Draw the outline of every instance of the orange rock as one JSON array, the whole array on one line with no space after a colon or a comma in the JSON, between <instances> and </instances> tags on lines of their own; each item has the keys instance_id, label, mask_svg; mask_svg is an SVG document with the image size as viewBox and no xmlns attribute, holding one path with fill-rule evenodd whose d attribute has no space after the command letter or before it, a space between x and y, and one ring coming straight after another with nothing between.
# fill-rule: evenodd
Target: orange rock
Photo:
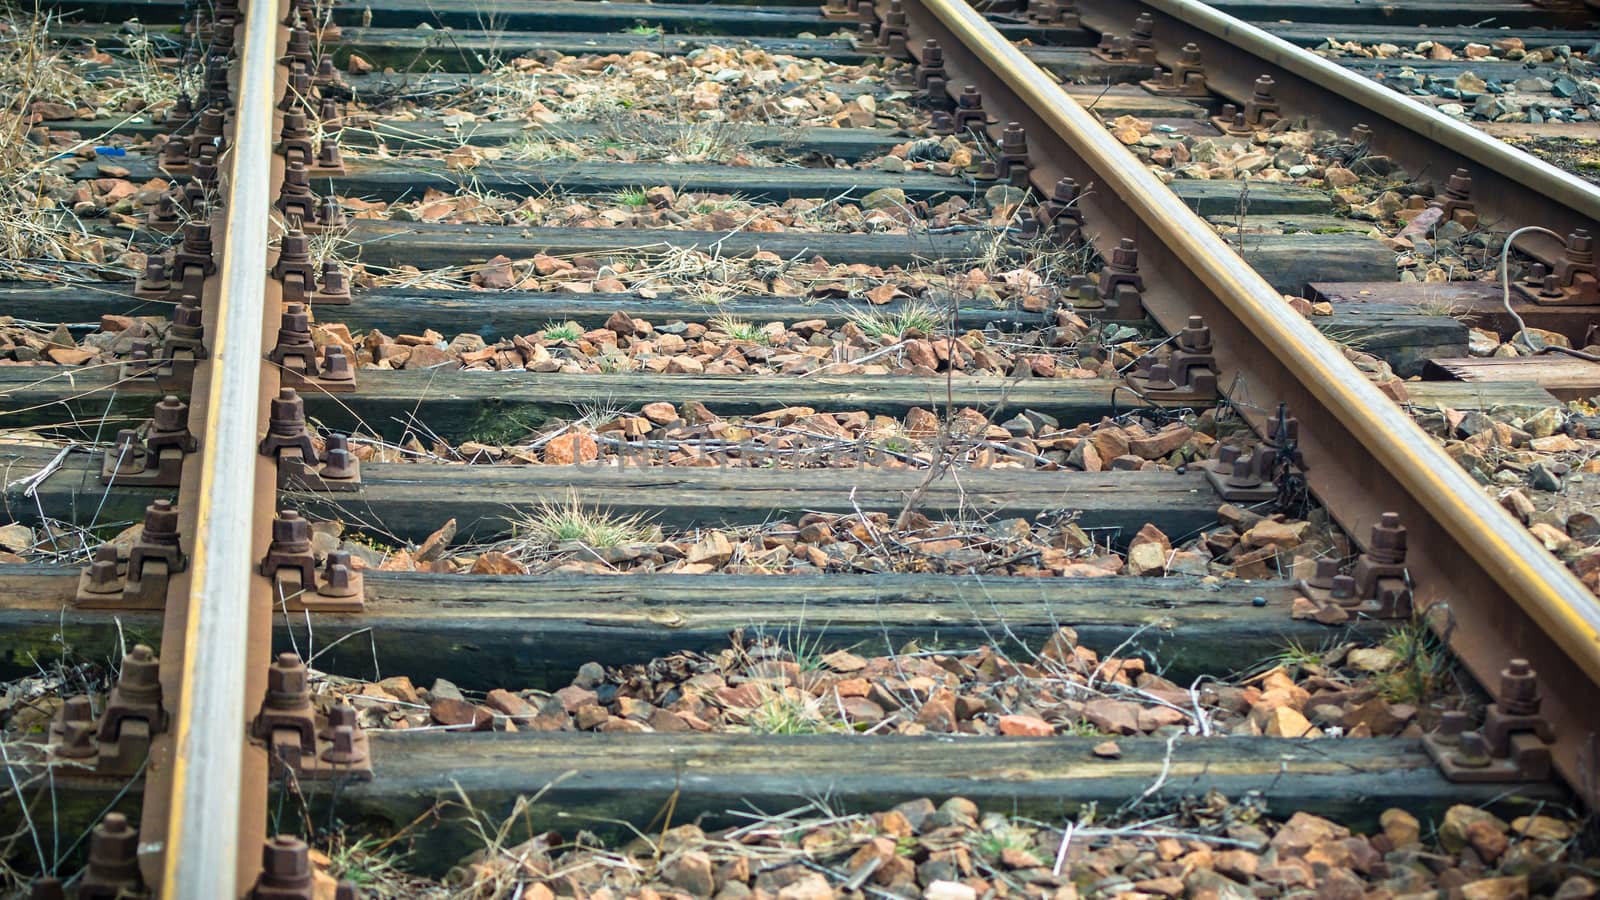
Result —
<instances>
[{"instance_id":1,"label":"orange rock","mask_svg":"<svg viewBox=\"0 0 1600 900\"><path fill-rule=\"evenodd\" d=\"M556 437L546 445L543 454L543 459L546 464L563 465L592 461L598 458L599 448L592 434L584 431L574 431Z\"/></svg>"},{"instance_id":2,"label":"orange rock","mask_svg":"<svg viewBox=\"0 0 1600 900\"><path fill-rule=\"evenodd\" d=\"M50 359L59 365L81 365L95 358L97 352L90 350L59 348L50 348L46 352Z\"/></svg>"},{"instance_id":3,"label":"orange rock","mask_svg":"<svg viewBox=\"0 0 1600 900\"><path fill-rule=\"evenodd\" d=\"M1047 737L1054 735L1054 728L1049 723L1038 717L1026 715L1001 715L998 720L998 726L1001 734L1011 736Z\"/></svg>"},{"instance_id":4,"label":"orange rock","mask_svg":"<svg viewBox=\"0 0 1600 900\"><path fill-rule=\"evenodd\" d=\"M489 575L526 575L528 570L521 564L504 553L497 551L488 551L476 557L470 569L470 574Z\"/></svg>"}]
</instances>

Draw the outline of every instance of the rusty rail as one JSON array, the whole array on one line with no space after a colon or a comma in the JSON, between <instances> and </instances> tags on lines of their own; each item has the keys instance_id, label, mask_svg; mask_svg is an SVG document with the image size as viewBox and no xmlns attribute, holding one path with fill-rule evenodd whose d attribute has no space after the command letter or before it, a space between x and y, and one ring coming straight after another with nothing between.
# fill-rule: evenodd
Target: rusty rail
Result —
<instances>
[{"instance_id":1,"label":"rusty rail","mask_svg":"<svg viewBox=\"0 0 1600 900\"><path fill-rule=\"evenodd\" d=\"M1600 602L1472 480L1406 413L1372 384L1181 201L1109 135L1105 128L963 0L920 0L905 4L913 53L929 38L940 43L953 90L967 83L981 88L985 110L1024 126L1031 149L1032 183L1046 194L1063 174L1089 185L1079 200L1098 248L1107 256L1123 237L1137 239L1146 308L1169 332L1180 330L1189 315L1203 314L1215 337L1221 384L1270 407L1282 401L1308 426L1299 437L1311 488L1346 531L1363 541L1385 512L1397 512L1410 533L1411 552L1405 560L1419 606L1437 611L1432 623L1448 631L1452 648L1476 679L1494 689L1510 656L1530 657L1545 683L1561 684L1561 693L1544 696L1544 713L1557 725L1553 756L1558 770L1594 804L1597 799L1591 754L1593 719L1583 711L1600 707ZM1260 431L1269 409L1242 409Z\"/></svg>"},{"instance_id":2,"label":"rusty rail","mask_svg":"<svg viewBox=\"0 0 1600 900\"><path fill-rule=\"evenodd\" d=\"M235 67L236 123L228 149L232 159L225 195L225 240L220 267L220 291L210 326L212 360L205 402L191 582L180 613L168 615L166 647L182 647L170 774L155 783L170 782L159 896L173 900L203 900L242 895L253 880L264 836L267 782L264 756L245 741L247 716L257 704L270 638L270 600L265 579L253 571L265 514L259 506L262 467L255 446L264 406L262 352L268 303L266 271L274 167L272 153L281 29L276 0L250 1L237 41L239 60Z\"/></svg>"},{"instance_id":3,"label":"rusty rail","mask_svg":"<svg viewBox=\"0 0 1600 900\"><path fill-rule=\"evenodd\" d=\"M1427 160L1435 177L1442 178L1457 168L1467 168L1472 175L1478 208L1500 229L1539 224L1566 234L1581 227L1593 234L1600 219L1600 188L1448 116L1197 0L1143 0L1131 5L1112 0L1082 0L1076 4L1083 24L1100 32L1126 32L1141 10L1154 18L1153 38L1159 58L1172 62L1185 44L1194 43L1205 59L1206 83L1211 89L1241 103L1251 96L1255 79L1265 73L1274 77L1273 95L1297 116L1308 116L1319 125L1343 132L1361 123L1373 128L1371 144L1377 150L1402 160ZM1561 253L1560 243L1545 236L1527 235L1517 245L1549 261Z\"/></svg>"}]
</instances>

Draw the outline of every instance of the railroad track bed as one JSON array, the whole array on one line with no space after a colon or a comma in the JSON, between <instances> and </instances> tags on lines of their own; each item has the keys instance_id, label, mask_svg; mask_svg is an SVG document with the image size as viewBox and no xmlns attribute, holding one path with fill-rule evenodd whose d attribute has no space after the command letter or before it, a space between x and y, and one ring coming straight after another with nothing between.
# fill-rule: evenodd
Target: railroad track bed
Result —
<instances>
[{"instance_id":1,"label":"railroad track bed","mask_svg":"<svg viewBox=\"0 0 1600 900\"><path fill-rule=\"evenodd\" d=\"M0 290L0 443L9 523L0 528L6 691L6 890L43 875L195 897L175 822L198 822L183 770L207 697L190 685L211 645L183 631L227 624L248 661L236 864L205 882L247 887L266 834L300 835L268 851L266 882L342 896L682 895L1195 896L1457 892L1466 897L1593 896L1595 869L1580 831L1584 732L1564 716L1588 682L1530 626L1510 626L1539 669L1482 640L1482 596L1512 603L1472 567L1496 557L1457 546L1374 462L1348 470L1325 450L1346 420L1235 351L1254 339L1181 270L1152 222L1182 216L1265 279L1238 289L1330 339L1376 421L1414 423L1463 504L1493 498L1544 546L1523 558L1547 580L1599 587L1591 362L1530 354L1545 343L1592 344L1590 306L1501 305L1492 272L1510 229L1467 181L1382 149L1384 134L1328 128L1266 86L1233 135L1234 81L1205 96L1166 97L1139 86L1150 65L1038 10L991 11L1000 33L1102 119L1092 127L1165 181L1177 206L1132 223L1115 205L1136 195L1104 161L1065 181L1058 130L992 80L929 10L885 3L864 29L846 8L544 3L508 10L400 3L335 8L320 37L280 28L278 86L252 89L242 26L229 102L268 99L284 112L264 135L239 107L227 123L167 106L182 91L220 99L223 56L204 67L173 3L82 5L71 23L15 30L22 193ZM240 547L192 512L228 490L252 513L251 577L225 619L201 576ZM260 397L233 477L212 453L253 400L215 401L258 354L213 346L260 313ZM263 261L233 262L253 199L275 204L267 294L239 313ZM1535 77L1578 79L1587 64L1518 33ZM272 160L246 133L277 141L266 193L228 158ZM1553 263L1546 247L1513 254L1514 281ZM1487 738L1482 779L1474 724L1525 716ZM1533 547L1509 519L1493 523L1506 546Z\"/></svg>"}]
</instances>

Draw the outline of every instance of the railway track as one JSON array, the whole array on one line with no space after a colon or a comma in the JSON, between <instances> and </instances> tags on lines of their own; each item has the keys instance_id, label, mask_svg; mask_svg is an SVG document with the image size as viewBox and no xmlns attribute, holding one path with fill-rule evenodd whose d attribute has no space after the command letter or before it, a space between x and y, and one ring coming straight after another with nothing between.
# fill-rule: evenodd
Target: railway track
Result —
<instances>
[{"instance_id":1,"label":"railway track","mask_svg":"<svg viewBox=\"0 0 1600 900\"><path fill-rule=\"evenodd\" d=\"M1582 235L1598 219L1595 187L1289 44L1368 44L1372 20L1250 29L1222 17L1300 18L1301 4L1080 3L979 11L954 0L789 6L588 3L193 6L153 0L73 5L70 19L12 44L72 54L85 89L139 101L83 108L25 95L41 193L51 177L58 244L9 254L1 304L15 321L0 382L8 525L0 613L8 639L7 888L87 897L356 896L317 854L358 833L411 844L408 867L498 896L593 893L605 879L549 871L551 830L645 842L614 889L916 892L1170 892L1174 871L1097 870L1078 855L1128 841L1269 853L1208 889L1321 887L1530 891L1529 876L1484 830L1551 858L1530 890L1587 896L1556 810L1593 808L1600 653L1593 515L1583 508L1592 445L1578 400L1600 391L1584 354L1536 354L1531 343L1594 344L1596 270ZM911 869L844 843L703 876L727 845L687 846L684 822L722 829L728 846L847 823L904 839ZM1487 16L1575 44L1589 14L1487 1L1390 13L1452 41ZM1381 836L1362 853L1415 849L1404 822L1439 821L1440 863L1420 886L1364 863L1296 861L1342 841L1324 819ZM988 833L977 869L912 840L943 826ZM1516 240L1513 300L1492 276L1508 234ZM1203 55L1203 77L1149 78L1152 63L1192 62ZM1117 808L1121 830L1094 831L1095 809Z\"/></svg>"}]
</instances>

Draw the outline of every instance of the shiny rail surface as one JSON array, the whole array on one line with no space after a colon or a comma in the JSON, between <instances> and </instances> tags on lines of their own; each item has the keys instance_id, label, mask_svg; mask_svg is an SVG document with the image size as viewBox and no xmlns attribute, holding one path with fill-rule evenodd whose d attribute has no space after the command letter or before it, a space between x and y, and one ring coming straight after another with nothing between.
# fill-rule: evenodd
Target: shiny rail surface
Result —
<instances>
[{"instance_id":1,"label":"shiny rail surface","mask_svg":"<svg viewBox=\"0 0 1600 900\"><path fill-rule=\"evenodd\" d=\"M226 242L220 266L221 291L211 352L213 360L201 447L201 479L194 539L193 571L182 638L181 700L175 715L175 753L161 895L170 900L204 900L239 895L239 869L256 863L255 854L239 848L260 846L241 827L241 810L264 810L266 779L246 785L246 721L257 698L248 697L251 601L263 595L253 568L258 505L255 446L262 405L260 400L272 164L272 136L280 27L277 2L252 0L245 11L235 83L237 116L230 150L233 160L226 192Z\"/></svg>"},{"instance_id":2,"label":"shiny rail surface","mask_svg":"<svg viewBox=\"0 0 1600 900\"><path fill-rule=\"evenodd\" d=\"M1562 690L1545 698L1546 710L1557 723L1556 765L1572 784L1581 786L1593 722L1586 712L1600 706L1600 602L1433 441L1402 409L1378 390L1215 233L1106 131L1105 127L963 0L919 0L908 5L914 48L930 37L940 41L948 65L983 88L987 106L1001 87L1019 106L1002 110L1040 137L1047 131L1058 140L1050 149L1077 158L1082 168L1041 166L1033 171L1035 187L1046 190L1062 172L1098 186L1081 201L1101 227L1098 243L1107 252L1122 236L1137 235L1147 284L1145 306L1170 333L1181 327L1186 316L1201 313L1216 335L1224 385L1241 373L1283 401L1309 426L1300 437L1311 489L1348 532L1361 541L1383 512L1399 510L1407 523L1415 522L1408 560L1420 602L1448 610L1452 648L1482 684L1495 684L1506 661L1506 635L1517 635L1519 652L1531 656ZM1061 154L1046 152L1043 157L1061 166ZM1103 227L1108 221L1124 227L1120 233Z\"/></svg>"}]
</instances>

